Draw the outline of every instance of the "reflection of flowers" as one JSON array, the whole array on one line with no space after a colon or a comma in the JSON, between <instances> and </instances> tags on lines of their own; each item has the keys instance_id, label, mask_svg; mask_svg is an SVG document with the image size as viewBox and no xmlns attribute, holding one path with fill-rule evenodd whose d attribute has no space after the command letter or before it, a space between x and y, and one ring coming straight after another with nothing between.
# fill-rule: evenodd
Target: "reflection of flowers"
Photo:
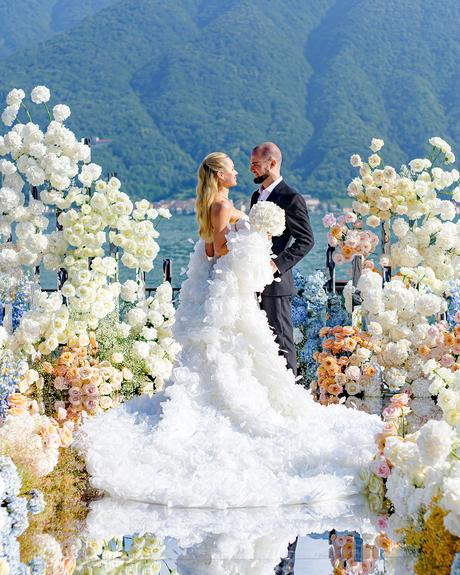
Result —
<instances>
[{"instance_id":1,"label":"reflection of flowers","mask_svg":"<svg viewBox=\"0 0 460 575\"><path fill-rule=\"evenodd\" d=\"M39 559L34 559L28 564L30 571L20 561L19 545L17 539L27 528L29 524L28 513L37 514L43 511L44 505L42 493L37 490L32 490L28 497L20 496L21 480L15 465L9 457L0 456L0 573L22 573L43 574L44 570L43 562Z\"/></svg>"},{"instance_id":2,"label":"reflection of flowers","mask_svg":"<svg viewBox=\"0 0 460 575\"><path fill-rule=\"evenodd\" d=\"M122 538L113 538L107 541L87 541L81 551L74 575L83 575L87 573L99 572L107 574L120 574L141 573L147 575L158 575L161 569L164 546L155 536L147 534Z\"/></svg>"}]
</instances>

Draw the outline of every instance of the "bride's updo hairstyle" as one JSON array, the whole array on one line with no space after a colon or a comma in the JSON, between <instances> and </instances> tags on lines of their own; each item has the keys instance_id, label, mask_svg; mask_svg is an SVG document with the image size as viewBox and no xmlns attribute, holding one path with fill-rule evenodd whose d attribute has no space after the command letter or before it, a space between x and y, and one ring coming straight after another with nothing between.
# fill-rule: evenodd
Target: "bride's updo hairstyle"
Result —
<instances>
[{"instance_id":1,"label":"bride's updo hairstyle","mask_svg":"<svg viewBox=\"0 0 460 575\"><path fill-rule=\"evenodd\" d=\"M211 222L211 207L218 192L218 183L217 172L225 168L224 161L229 158L224 152L213 152L206 156L199 167L197 174L197 180L195 210L199 228L199 236L206 242L212 242L213 238L213 232Z\"/></svg>"}]
</instances>

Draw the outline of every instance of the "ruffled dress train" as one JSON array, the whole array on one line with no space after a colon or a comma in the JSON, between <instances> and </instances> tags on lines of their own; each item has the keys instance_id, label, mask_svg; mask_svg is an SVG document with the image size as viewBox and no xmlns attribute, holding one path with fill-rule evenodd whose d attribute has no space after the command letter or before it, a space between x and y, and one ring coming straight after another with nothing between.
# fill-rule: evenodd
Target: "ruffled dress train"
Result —
<instances>
[{"instance_id":1,"label":"ruffled dress train","mask_svg":"<svg viewBox=\"0 0 460 575\"><path fill-rule=\"evenodd\" d=\"M113 496L172 506L213 508L273 506L342 498L361 491L360 471L370 463L374 450L374 436L382 427L380 418L339 405L324 407L316 403L305 389L297 384L278 349L264 312L259 307L255 294L272 280L270 264L270 243L265 235L250 230L247 223L227 234L229 253L216 260L206 257L203 241L198 242L190 259L187 278L182 286L174 333L182 348L180 360L166 389L151 398L143 396L85 422L83 448L93 485Z\"/></svg>"}]
</instances>

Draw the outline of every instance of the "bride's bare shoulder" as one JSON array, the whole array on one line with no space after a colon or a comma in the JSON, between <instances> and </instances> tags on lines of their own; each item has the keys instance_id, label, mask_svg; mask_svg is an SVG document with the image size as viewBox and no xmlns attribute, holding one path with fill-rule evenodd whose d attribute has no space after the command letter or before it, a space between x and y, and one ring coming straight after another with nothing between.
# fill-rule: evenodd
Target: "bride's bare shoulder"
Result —
<instances>
[{"instance_id":1,"label":"bride's bare shoulder","mask_svg":"<svg viewBox=\"0 0 460 575\"><path fill-rule=\"evenodd\" d=\"M214 215L223 214L232 212L233 208L233 207L229 200L219 198L219 199L214 200L214 201L211 205L211 214Z\"/></svg>"}]
</instances>

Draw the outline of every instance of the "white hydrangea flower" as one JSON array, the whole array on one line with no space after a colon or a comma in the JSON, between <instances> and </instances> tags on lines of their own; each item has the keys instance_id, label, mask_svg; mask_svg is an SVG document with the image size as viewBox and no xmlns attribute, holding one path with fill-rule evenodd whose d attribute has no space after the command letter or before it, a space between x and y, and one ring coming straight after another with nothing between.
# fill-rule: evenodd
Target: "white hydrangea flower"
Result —
<instances>
[{"instance_id":1,"label":"white hydrangea flower","mask_svg":"<svg viewBox=\"0 0 460 575\"><path fill-rule=\"evenodd\" d=\"M31 95L31 101L37 104L47 103L50 99L50 93L49 89L45 86L37 86L32 90Z\"/></svg>"}]
</instances>

